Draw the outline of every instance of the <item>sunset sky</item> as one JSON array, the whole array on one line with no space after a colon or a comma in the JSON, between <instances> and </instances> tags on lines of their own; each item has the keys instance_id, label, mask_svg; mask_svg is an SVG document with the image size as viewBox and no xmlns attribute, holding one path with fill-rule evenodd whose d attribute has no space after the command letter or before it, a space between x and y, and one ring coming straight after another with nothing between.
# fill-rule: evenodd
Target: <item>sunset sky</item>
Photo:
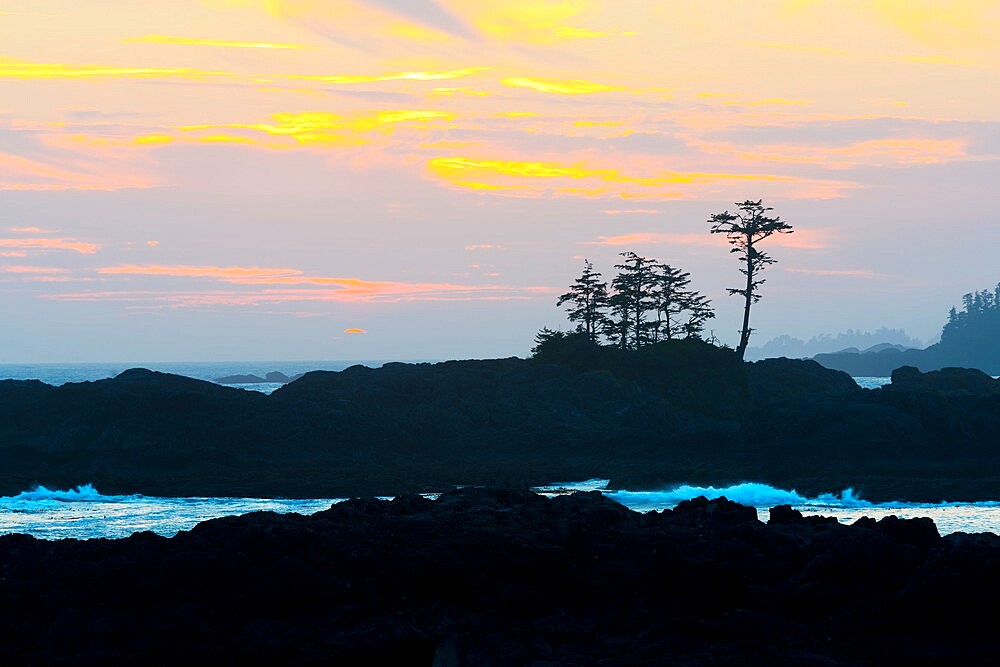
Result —
<instances>
[{"instance_id":1,"label":"sunset sky","mask_svg":"<svg viewBox=\"0 0 1000 667\"><path fill-rule=\"evenodd\" d=\"M756 346L783 332L799 337L889 325L930 343L963 293L1000 282L1000 2L972 0L703 0L699 2L470 0L0 0L0 362L276 359L429 359L527 355L538 328L569 326L555 302L589 259L610 278L617 253L628 250L682 267L718 310L710 326L724 342L737 343L741 304L724 290L739 283L738 265L721 237L708 234L708 217L746 199L762 199L796 230L764 246L776 259L752 318Z\"/></svg>"}]
</instances>

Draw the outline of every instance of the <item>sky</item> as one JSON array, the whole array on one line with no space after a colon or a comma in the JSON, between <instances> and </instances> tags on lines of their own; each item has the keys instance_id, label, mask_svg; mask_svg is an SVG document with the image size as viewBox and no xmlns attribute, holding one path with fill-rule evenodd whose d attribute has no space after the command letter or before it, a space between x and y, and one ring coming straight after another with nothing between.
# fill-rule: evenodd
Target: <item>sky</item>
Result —
<instances>
[{"instance_id":1,"label":"sky","mask_svg":"<svg viewBox=\"0 0 1000 667\"><path fill-rule=\"evenodd\" d=\"M683 268L717 309L709 327L722 342L737 343L742 303L725 290L740 284L739 265L721 236L708 234L710 216L760 198L796 230L761 245L776 259L751 318L754 346L782 333L799 337L892 326L930 343L963 293L999 282L1000 217L993 196L1000 178L1000 2L973 0L709 0L686 2L555 0L0 0L0 362L413 359L526 356L540 328L572 328L555 302L589 260L610 279L621 252L630 251Z\"/></svg>"}]
</instances>

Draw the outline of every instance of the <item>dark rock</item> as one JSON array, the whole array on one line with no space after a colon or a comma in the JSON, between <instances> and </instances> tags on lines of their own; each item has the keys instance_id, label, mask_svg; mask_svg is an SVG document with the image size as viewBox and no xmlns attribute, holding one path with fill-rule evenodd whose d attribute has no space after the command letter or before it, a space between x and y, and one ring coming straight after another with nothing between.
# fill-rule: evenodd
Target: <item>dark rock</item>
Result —
<instances>
[{"instance_id":1,"label":"dark rock","mask_svg":"<svg viewBox=\"0 0 1000 667\"><path fill-rule=\"evenodd\" d=\"M845 525L808 522L787 506L776 508L767 526L752 518L754 510L725 500L695 499L674 510L640 516L595 493L547 499L514 487L459 489L433 501L410 495L387 501L355 499L307 517L264 512L209 521L167 540L147 533L127 539L47 542L17 535L0 536L0 663L97 665L198 663L488 665L768 665L993 664L1000 645L985 609L1000 595L1000 537L960 535L932 539L925 522L894 519Z\"/></svg>"},{"instance_id":2,"label":"dark rock","mask_svg":"<svg viewBox=\"0 0 1000 667\"><path fill-rule=\"evenodd\" d=\"M860 391L848 377L808 361L780 359L745 365L732 352L692 340L662 342L633 352L600 348L565 364L515 358L423 364L389 364L377 369L355 366L341 372L311 372L267 395L136 368L109 380L52 387L35 382L0 381L0 495L13 495L36 484L65 489L89 481L106 494L335 497L447 490L456 485L537 485L559 480L610 478L617 488L648 489L683 483L721 486L751 479L813 495L853 486L868 500L987 500L1000 498L1000 450L994 444L1000 428L1000 397L993 382L973 373L944 371L927 377L903 373L884 391Z\"/></svg>"}]
</instances>

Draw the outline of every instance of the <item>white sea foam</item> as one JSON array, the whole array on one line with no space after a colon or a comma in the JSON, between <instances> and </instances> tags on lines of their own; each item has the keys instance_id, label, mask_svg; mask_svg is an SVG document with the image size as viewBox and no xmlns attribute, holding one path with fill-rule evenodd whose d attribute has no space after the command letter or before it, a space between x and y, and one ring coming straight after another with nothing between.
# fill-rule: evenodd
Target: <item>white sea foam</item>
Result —
<instances>
[{"instance_id":1,"label":"white sea foam","mask_svg":"<svg viewBox=\"0 0 1000 667\"><path fill-rule=\"evenodd\" d=\"M205 498L201 497L166 498L140 495L105 496L88 483L69 490L51 490L41 486L14 496L0 497L0 533L26 533L45 539L109 537L121 538L146 529L168 537L208 519L257 511L292 512L309 515L344 499ZM960 531L1000 533L1000 502L956 503L910 503L906 502L872 503L861 498L851 488L810 498L792 490L786 490L755 482L746 482L726 487L683 485L659 491L608 491L609 479L591 479L536 487L535 491L549 496L577 491L597 491L631 509L642 512L670 509L682 501L702 496L712 499L723 497L757 508L760 519L767 520L767 509L788 503L805 514L834 516L844 523L850 523L863 516L878 518L894 515L904 518L931 517L942 534Z\"/></svg>"}]
</instances>

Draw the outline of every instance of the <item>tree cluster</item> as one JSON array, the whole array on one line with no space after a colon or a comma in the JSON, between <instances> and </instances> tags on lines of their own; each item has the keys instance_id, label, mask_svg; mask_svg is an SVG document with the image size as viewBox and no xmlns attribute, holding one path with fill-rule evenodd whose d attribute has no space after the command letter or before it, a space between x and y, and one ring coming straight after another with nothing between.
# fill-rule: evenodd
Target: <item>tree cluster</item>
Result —
<instances>
[{"instance_id":1,"label":"tree cluster","mask_svg":"<svg viewBox=\"0 0 1000 667\"><path fill-rule=\"evenodd\" d=\"M569 305L569 319L577 324L576 333L566 334L546 328L536 338L535 354L554 343L564 350L584 344L592 347L606 340L609 344L624 350L635 349L664 340L680 338L700 338L707 321L715 316L708 299L691 288L689 273L632 252L622 252L622 263L614 265L619 271L609 286L585 259L584 270L567 292L558 298L557 306ZM742 287L726 289L730 295L742 297L744 302L743 317L737 354L743 359L753 330L750 326L750 307L761 299L762 270L777 261L759 248L758 244L775 234L791 234L793 226L770 214L773 209L764 205L762 200L735 203L736 211L713 214L709 219L710 233L724 235L736 255L745 279Z\"/></svg>"},{"instance_id":2,"label":"tree cluster","mask_svg":"<svg viewBox=\"0 0 1000 667\"><path fill-rule=\"evenodd\" d=\"M977 291L963 295L961 312L954 307L949 311L948 320L942 331L941 344L945 347L961 347L973 349L987 349L993 347L1000 331L1000 282L994 289Z\"/></svg>"},{"instance_id":3,"label":"tree cluster","mask_svg":"<svg viewBox=\"0 0 1000 667\"><path fill-rule=\"evenodd\" d=\"M558 306L568 305L568 318L577 324L576 331L593 343L607 342L622 349L634 349L663 340L701 337L707 320L715 317L709 299L690 288L690 274L670 265L629 252L622 252L623 261L613 267L619 270L609 285L586 259L582 274L557 301ZM543 330L539 342L546 336L552 336L554 332Z\"/></svg>"}]
</instances>

